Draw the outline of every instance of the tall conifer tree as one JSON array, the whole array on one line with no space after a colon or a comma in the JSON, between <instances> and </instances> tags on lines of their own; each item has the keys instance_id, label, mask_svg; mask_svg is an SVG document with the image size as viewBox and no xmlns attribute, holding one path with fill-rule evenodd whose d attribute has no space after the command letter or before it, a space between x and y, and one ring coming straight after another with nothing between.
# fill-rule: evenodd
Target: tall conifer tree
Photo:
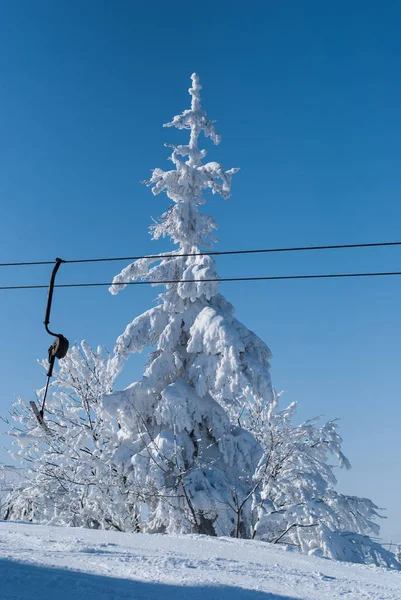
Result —
<instances>
[{"instance_id":1,"label":"tall conifer tree","mask_svg":"<svg viewBox=\"0 0 401 600\"><path fill-rule=\"evenodd\" d=\"M203 162L207 152L198 145L201 132L217 145L221 139L201 105L199 77L194 73L189 91L192 97L191 108L176 116L166 126L190 131L189 144L172 146L171 160L175 168L169 171L155 169L147 183L155 195L164 191L173 203L151 229L154 240L167 235L178 246L170 258L154 257L137 260L115 277L111 291L114 295L123 288L126 281L144 279L157 283L168 281L157 305L133 320L117 341L116 354L124 358L149 346L155 347L143 377L121 392L114 393L106 402L109 411L117 418L121 428L119 436L127 451L127 470L136 483L153 481L158 492L148 507L148 531L194 531L228 536L236 530L236 516L229 508L234 495L247 495L260 449L253 437L232 421L249 396L267 402L272 394L269 372L270 351L264 343L233 316L234 308L220 293L214 258L201 252L215 240L213 233L217 227L213 218L199 210L206 201L203 194L208 190L226 199L230 197L232 176L238 169L225 170L218 162ZM241 523L248 519L241 513Z\"/></svg>"}]
</instances>

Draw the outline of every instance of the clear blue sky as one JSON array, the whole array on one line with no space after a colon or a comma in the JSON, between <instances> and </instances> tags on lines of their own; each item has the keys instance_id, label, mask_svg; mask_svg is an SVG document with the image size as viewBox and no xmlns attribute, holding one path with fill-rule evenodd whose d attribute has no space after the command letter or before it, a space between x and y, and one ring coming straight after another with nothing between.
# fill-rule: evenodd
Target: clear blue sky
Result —
<instances>
[{"instance_id":1,"label":"clear blue sky","mask_svg":"<svg viewBox=\"0 0 401 600\"><path fill-rule=\"evenodd\" d=\"M168 242L151 243L147 227L168 205L167 197L155 197L140 183L154 167L168 168L166 143L181 134L160 127L188 105L189 74L197 70L204 86L203 101L211 119L217 119L223 142L217 149L206 143L210 158L242 169L235 177L232 200L225 202L216 197L206 208L219 222L219 249L401 240L401 37L401 6L400 2L342 1L187 1L21 0L4 0L0 7L0 134L1 262L151 253L170 249ZM370 497L389 510L382 537L401 540L400 359L400 317L401 279L382 279L224 284L221 289L237 308L238 317L273 348L272 377L277 389L286 389L286 401L299 401L299 420L323 413L328 418L339 417L345 451L355 468L339 478L341 491ZM35 360L45 355L50 339L43 330L46 291L0 292L1 414L5 414L15 393L29 399L45 379ZM114 340L133 317L150 306L157 291L140 286L113 297L104 289L62 290L56 292L52 325L70 338L113 347ZM218 259L221 276L401 269L401 248ZM62 267L59 281L109 280L123 265L110 263ZM49 267L1 269L1 284L48 283ZM129 362L119 384L124 385L139 377L145 356Z\"/></svg>"}]
</instances>

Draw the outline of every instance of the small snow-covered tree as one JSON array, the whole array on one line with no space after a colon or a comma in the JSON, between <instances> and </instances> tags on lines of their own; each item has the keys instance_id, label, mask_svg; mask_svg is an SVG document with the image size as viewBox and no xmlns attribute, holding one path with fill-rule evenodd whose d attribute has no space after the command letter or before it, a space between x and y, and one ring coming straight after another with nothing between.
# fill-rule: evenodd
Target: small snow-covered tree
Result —
<instances>
[{"instance_id":1,"label":"small snow-covered tree","mask_svg":"<svg viewBox=\"0 0 401 600\"><path fill-rule=\"evenodd\" d=\"M193 531L218 535L232 535L236 528L236 516L230 508L233 488L240 497L247 495L252 483L252 473L260 453L260 448L251 435L232 421L232 416L240 410L245 398L267 399L272 395L269 371L270 351L264 343L233 316L233 307L219 292L215 263L212 257L201 252L214 241L215 220L198 209L205 203L204 192L208 190L225 198L230 197L231 179L237 169L226 170L217 162L203 162L207 152L197 146L201 132L217 145L221 139L201 106L199 77L193 74L191 92L192 106L165 126L190 131L189 144L172 146L171 160L175 169L166 172L155 168L148 183L155 195L164 191L173 203L151 229L154 240L167 235L178 246L169 257L154 257L137 260L114 278L111 291L114 295L124 288L124 282L141 279L165 285L166 291L160 295L158 304L133 320L116 342L116 355L124 358L149 346L154 348L143 378L105 400L107 411L122 424L118 435L121 443L131 448L132 477L143 482L152 482L160 493L147 503L148 517L143 529L149 531ZM241 523L247 519L243 513Z\"/></svg>"},{"instance_id":2,"label":"small snow-covered tree","mask_svg":"<svg viewBox=\"0 0 401 600\"><path fill-rule=\"evenodd\" d=\"M363 563L368 562L383 566L400 567L393 554L371 540L369 535L379 535L379 527L376 521L380 516L378 507L369 499L341 494L335 490L336 480L332 465L329 461L330 456L334 457L340 467L350 468L349 462L341 450L342 440L337 431L336 422L330 421L320 426L317 417L299 425L292 424L297 405L293 403L283 410L279 410L279 395L274 392L273 403L255 401L249 402L242 416L244 425L261 445L263 451L254 474L254 486L252 496L252 526L251 537L274 543L281 542L299 547L302 551L340 560Z\"/></svg>"},{"instance_id":3,"label":"small snow-covered tree","mask_svg":"<svg viewBox=\"0 0 401 600\"><path fill-rule=\"evenodd\" d=\"M5 517L12 519L34 520L78 526L124 529L131 528L136 515L134 491L126 488L124 473L121 469L122 462L110 460L117 442L118 424L104 415L101 399L103 395L112 391L115 379L119 371L119 359L110 356L99 347L95 352L84 342L70 349L66 357L62 360L51 384L46 404L45 418L48 430L39 426L33 413L20 397L14 404L11 413L14 425L10 433L20 449L13 456L22 463L24 476L16 483L8 499ZM40 390L37 396L42 397L44 390Z\"/></svg>"}]
</instances>

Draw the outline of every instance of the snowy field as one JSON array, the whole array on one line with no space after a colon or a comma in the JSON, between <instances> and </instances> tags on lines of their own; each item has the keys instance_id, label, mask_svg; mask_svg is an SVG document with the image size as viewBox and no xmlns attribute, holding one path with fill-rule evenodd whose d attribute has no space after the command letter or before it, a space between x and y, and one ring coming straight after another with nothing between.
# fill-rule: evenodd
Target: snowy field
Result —
<instances>
[{"instance_id":1,"label":"snowy field","mask_svg":"<svg viewBox=\"0 0 401 600\"><path fill-rule=\"evenodd\" d=\"M259 542L199 536L180 536L129 534L81 529L68 529L29 524L0 522L0 599L5 600L124 600L171 600L175 599L192 600L338 600L401 600L401 573L381 568L343 563L303 555Z\"/></svg>"}]
</instances>

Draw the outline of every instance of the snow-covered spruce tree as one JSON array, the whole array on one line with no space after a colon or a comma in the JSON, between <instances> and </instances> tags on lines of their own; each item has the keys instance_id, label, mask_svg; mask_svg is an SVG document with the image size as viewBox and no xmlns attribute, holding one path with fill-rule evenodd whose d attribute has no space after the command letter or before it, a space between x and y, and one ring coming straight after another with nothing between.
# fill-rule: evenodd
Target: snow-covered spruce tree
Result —
<instances>
[{"instance_id":1,"label":"snow-covered spruce tree","mask_svg":"<svg viewBox=\"0 0 401 600\"><path fill-rule=\"evenodd\" d=\"M241 423L252 433L263 449L254 477L252 538L260 539L273 543L286 543L297 547L306 552L340 560L400 568L395 556L367 536L379 534L379 527L375 520L379 517L378 508L371 500L342 494L335 491L336 479L329 458L334 456L341 467L350 468L349 462L341 451L342 440L337 431L337 424L331 420L320 427L317 417L299 425L292 424L297 405L293 403L283 410L279 410L279 395L274 392L273 402L268 404L257 400L249 402L241 417Z\"/></svg>"},{"instance_id":2,"label":"snow-covered spruce tree","mask_svg":"<svg viewBox=\"0 0 401 600\"><path fill-rule=\"evenodd\" d=\"M197 146L202 132L216 144L221 140L200 104L200 82L193 74L191 92L192 106L167 124L190 132L189 144L172 146L171 160L175 168L170 171L155 169L148 183L155 195L164 191L174 203L151 229L154 240L167 235L178 247L169 257L155 256L135 261L115 277L111 291L114 295L125 287L124 282L144 279L166 287L156 306L134 319L117 341L116 355L123 359L150 346L154 348L142 379L104 399L105 409L122 425L117 437L124 450L123 470L134 487L147 489L140 526L143 531L196 532L218 535L232 535L293 543L305 551L319 551L328 556L349 560L397 566L393 556L365 536L377 532L377 507L369 500L341 495L334 491L335 479L328 457L333 454L342 466L350 466L341 451L341 440L332 421L320 427L315 419L298 427L291 423L295 406L279 412L276 395L271 388L269 373L270 351L262 341L233 317L234 308L219 293L214 259L200 252L214 241L215 221L198 208L206 202L202 194L208 190L225 198L230 196L231 178L237 169L226 171L218 162L203 163L206 153Z\"/></svg>"},{"instance_id":3,"label":"snow-covered spruce tree","mask_svg":"<svg viewBox=\"0 0 401 600\"><path fill-rule=\"evenodd\" d=\"M13 405L11 413L14 425L10 433L19 449L13 456L20 461L23 475L15 483L2 514L5 518L38 521L49 523L96 528L112 528L122 530L135 528L135 509L138 499L133 488L127 489L124 473L119 468L119 464L111 460L117 441L118 424L104 417L101 399L103 395L112 392L114 381L119 371L119 360L109 355L99 347L95 352L84 342L70 349L66 357L62 360L51 384L46 404L45 417L48 431L39 426L30 408L19 398ZM37 396L42 397L44 390L40 390Z\"/></svg>"},{"instance_id":4,"label":"snow-covered spruce tree","mask_svg":"<svg viewBox=\"0 0 401 600\"><path fill-rule=\"evenodd\" d=\"M133 320L117 341L116 354L124 358L149 346L154 347L143 378L123 391L111 395L104 400L106 410L122 425L118 434L121 444L131 449L130 463L132 484L153 486L155 492L147 501L142 530L152 532L195 532L219 535L245 534L250 522L250 502L243 506L239 518L231 508L234 490L237 497L243 499L252 487L252 474L260 454L260 448L251 435L233 422L233 416L240 411L246 397L269 400L272 394L269 372L270 351L260 339L234 318L232 305L220 294L214 260L210 255L199 254L214 241L215 220L198 209L206 202L202 194L208 190L225 198L230 197L231 178L237 169L224 170L218 162L202 163L207 151L199 149L198 142L201 132L217 145L221 139L201 106L199 77L193 74L191 92L192 106L165 126L190 131L189 144L172 146L171 160L175 168L166 172L156 168L147 184L156 195L164 191L174 203L151 228L154 240L167 235L178 247L169 258L152 257L138 260L124 269L114 280L111 291L114 295L124 288L124 282L141 278L155 282L167 282L156 306Z\"/></svg>"}]
</instances>

